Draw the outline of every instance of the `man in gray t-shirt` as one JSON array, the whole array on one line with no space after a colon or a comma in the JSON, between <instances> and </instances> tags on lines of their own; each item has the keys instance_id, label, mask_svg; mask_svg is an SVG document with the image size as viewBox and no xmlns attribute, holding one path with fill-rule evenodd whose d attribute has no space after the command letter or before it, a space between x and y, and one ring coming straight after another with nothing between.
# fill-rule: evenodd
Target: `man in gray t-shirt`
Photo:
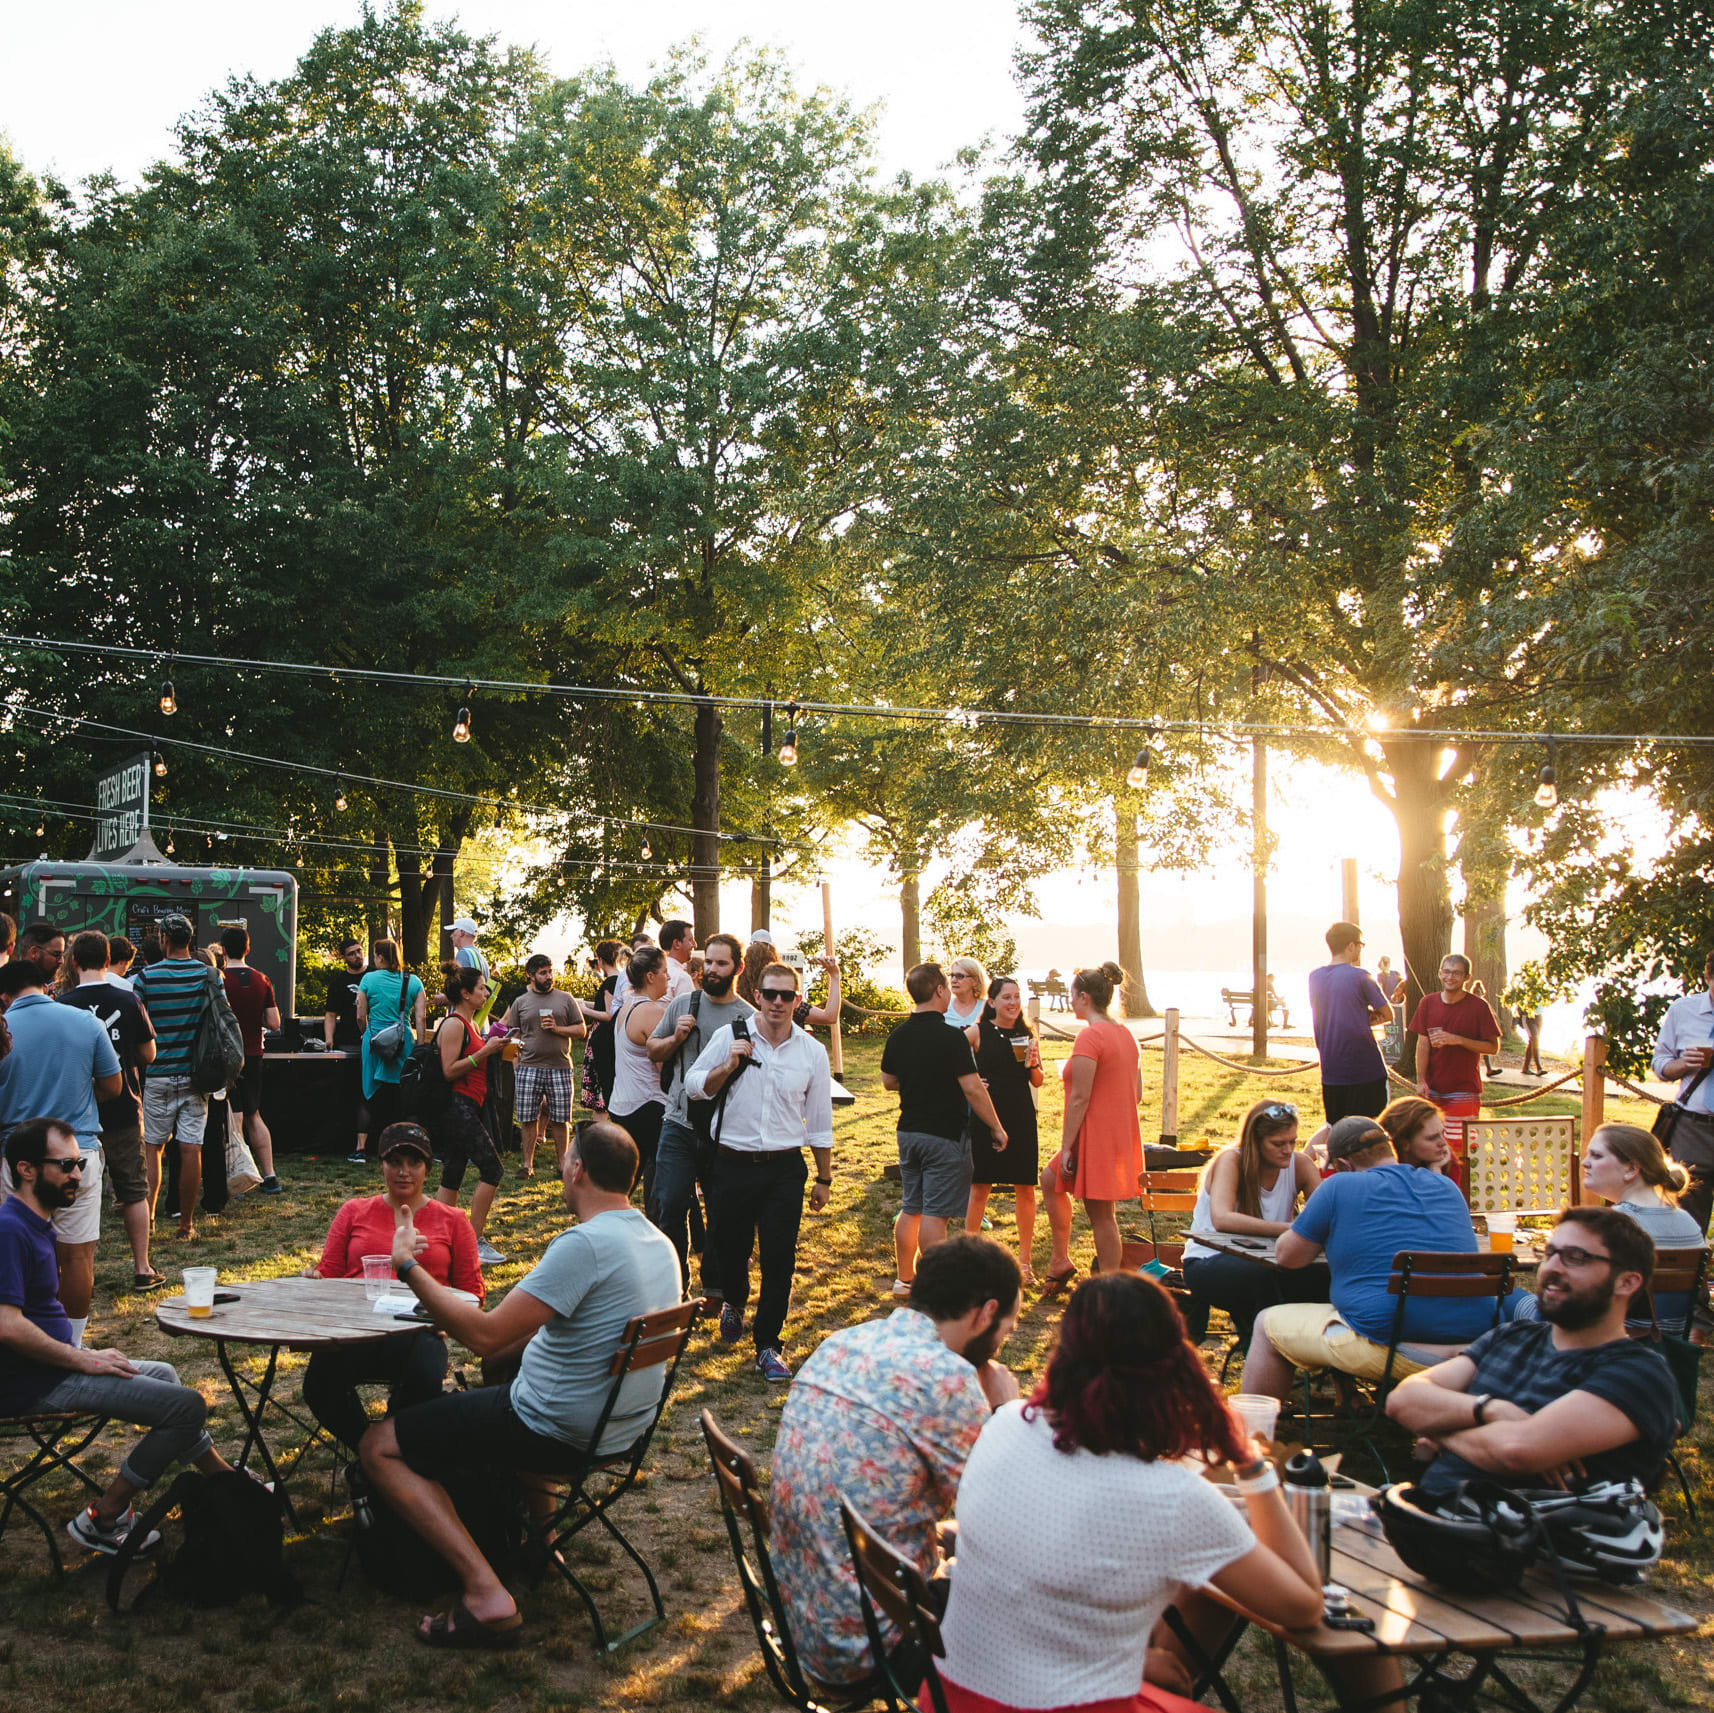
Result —
<instances>
[{"instance_id":1,"label":"man in gray t-shirt","mask_svg":"<svg viewBox=\"0 0 1714 1713\"><path fill-rule=\"evenodd\" d=\"M553 1242L539 1264L490 1313L433 1279L415 1258L427 1242L416 1231L408 1207L398 1211L392 1253L395 1270L438 1325L479 1356L491 1359L522 1352L519 1372L510 1384L447 1394L404 1410L366 1432L360 1450L364 1471L398 1514L460 1572L463 1600L452 1614L423 1622L457 1629L512 1630L518 1626L516 1605L456 1515L443 1478L484 1468L553 1474L581 1467L611 1382L607 1370L629 1320L679 1304L683 1277L671 1246L628 1202L639 1166L636 1144L619 1126L599 1121L574 1140L566 1155L563 1195L578 1223ZM644 1431L661 1395L665 1370L658 1365L626 1378L597 1449L601 1455L622 1451Z\"/></svg>"}]
</instances>

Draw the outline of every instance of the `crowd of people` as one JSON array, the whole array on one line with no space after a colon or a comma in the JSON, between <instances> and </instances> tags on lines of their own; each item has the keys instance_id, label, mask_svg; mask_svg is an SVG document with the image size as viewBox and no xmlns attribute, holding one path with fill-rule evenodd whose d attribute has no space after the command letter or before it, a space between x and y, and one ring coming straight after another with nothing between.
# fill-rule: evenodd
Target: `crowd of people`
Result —
<instances>
[{"instance_id":1,"label":"crowd of people","mask_svg":"<svg viewBox=\"0 0 1714 1713\"><path fill-rule=\"evenodd\" d=\"M1245 1351L1243 1390L1288 1402L1299 1370L1397 1382L1386 1407L1425 1459L1416 1492L1430 1506L1478 1476L1533 1482L1658 1480L1678 1427L1678 1392L1665 1362L1639 1332L1690 1306L1650 1297L1655 1251L1706 1242L1692 1197L1714 1170L1683 1159L1703 1145L1714 987L1668 1013L1656 1069L1683 1080L1662 1141L1634 1125L1603 1125L1586 1144L1583 1183L1610 1206L1566 1208L1546 1242L1534 1292L1412 1299L1394 1355L1393 1257L1399 1250L1478 1251L1450 1137L1466 1065L1490 1040L1454 957L1423 1009L1417 1094L1379 1104L1361 1052L1323 1053L1327 1124L1306 1139L1290 1102L1258 1101L1202 1170L1192 1228L1274 1240L1275 1268L1188 1242L1179 1300L1124 1263L1118 1216L1143 1170L1138 1043L1108 1012L1122 975L1113 964L1075 974L1058 1147L1042 1161L1035 1106L1045 1067L1017 982L965 957L907 972L911 1010L886 1039L880 1081L896 1097L900 1191L890 1312L829 1335L794 1374L784 1352L803 1213L827 1208L834 1176L829 1056L810 1030L838 1023L837 968L819 1008L770 943L665 924L658 941L596 947L600 992L583 1002L560 990L545 956L500 1018L474 924L461 918L431 1038L424 990L390 941L349 944L329 982L325 1040L359 1063L367 1113L354 1161L379 1160L383 1187L338 1209L310 1276L355 1279L383 1252L427 1318L410 1336L315 1354L302 1377L305 1403L349 1453L352 1491L380 1499L452 1568L459 1592L418 1630L431 1647L512 1647L522 1626L515 1599L462 1520L448 1485L463 1470L570 1471L632 1443L660 1400L658 1371L628 1378L596 1444L613 1348L631 1318L681 1303L697 1256L721 1343L751 1340L758 1375L788 1387L772 1456L773 1559L799 1659L818 1684L855 1689L875 1672L839 1511L841 1497L935 1582L945 1602L942 1680L957 1713L1112 1704L1189 1687L1185 1633L1213 1651L1233 1619L1209 1588L1286 1627L1313 1623L1322 1610L1320 1570L1281 1500L1275 1467L1226 1404L1186 1331L1179 1304L1225 1311ZM148 1429L107 1489L67 1525L80 1545L114 1552L135 1522L134 1499L176 1461L220 1471L201 1397L168 1367L85 1346L104 1168L136 1257L138 1288L160 1283L147 1249L165 1142L196 1152L208 1115L187 1063L198 1013L224 997L245 1036L245 1079L279 1004L234 937L220 973L194 951L189 921L169 915L134 987L119 984L104 935L75 936L76 982L52 999L65 937L32 924L0 972L0 1115L8 1196L0 1210L0 1412L87 1407ZM525 1173L549 1139L571 1222L496 1306L487 1300L483 1228L500 1176L489 1071L511 1043ZM1315 995L1318 1036L1391 1005L1338 923ZM1032 1286L1067 1292L1056 1347L1028 1398L1000 1359ZM398 1065L431 1039L449 1098L431 1127L400 1114ZM1015 1194L1018 1251L980 1234L994 1185ZM447 1391L448 1338L483 1360L483 1386ZM1076 1284L1070 1234L1082 1202L1098 1275ZM1382 1660L1350 1670L1352 1693L1386 1694L1397 1672ZM259 1068L232 1111L260 1152ZM1239 1508L1195 1472L1196 1459L1236 1469ZM1037 1189L1052 1239L1043 1277L1031 1266ZM928 1664L893 1630L895 1671L919 1678ZM388 1413L372 1419L357 1388L385 1384ZM466 1213L457 1202L467 1168L480 1179ZM578 1079L592 1119L573 1128Z\"/></svg>"}]
</instances>

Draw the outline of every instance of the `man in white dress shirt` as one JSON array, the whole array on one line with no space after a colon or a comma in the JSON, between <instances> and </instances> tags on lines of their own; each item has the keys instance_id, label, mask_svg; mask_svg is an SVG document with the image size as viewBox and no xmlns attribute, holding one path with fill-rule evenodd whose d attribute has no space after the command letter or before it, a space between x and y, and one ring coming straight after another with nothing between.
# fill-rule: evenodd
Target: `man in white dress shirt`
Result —
<instances>
[{"instance_id":1,"label":"man in white dress shirt","mask_svg":"<svg viewBox=\"0 0 1714 1713\"><path fill-rule=\"evenodd\" d=\"M752 1250L759 1250L760 1278L753 1328L757 1369L769 1380L790 1381L791 1371L781 1356L781 1339L790 1298L807 1171L802 1150L808 1146L817 1166L809 1203L815 1212L827 1206L831 1184L832 1105L827 1051L791 1020L798 997L797 970L778 962L765 967L758 985L756 1018L717 1029L685 1079L690 1100L724 1100L712 1123L718 1146L714 1183L712 1234L724 1298L719 1330L723 1342L734 1343L742 1336Z\"/></svg>"},{"instance_id":2,"label":"man in white dress shirt","mask_svg":"<svg viewBox=\"0 0 1714 1713\"><path fill-rule=\"evenodd\" d=\"M1704 965L1705 989L1674 1001L1663 1019L1651 1063L1657 1078L1681 1081L1674 1106L1665 1110L1671 1119L1671 1132L1664 1140L1672 1157L1686 1167L1691 1177L1690 1187L1679 1197L1679 1205L1706 1231L1714 1203L1714 1072L1705 1073L1714 1061L1714 956L1711 952Z\"/></svg>"}]
</instances>

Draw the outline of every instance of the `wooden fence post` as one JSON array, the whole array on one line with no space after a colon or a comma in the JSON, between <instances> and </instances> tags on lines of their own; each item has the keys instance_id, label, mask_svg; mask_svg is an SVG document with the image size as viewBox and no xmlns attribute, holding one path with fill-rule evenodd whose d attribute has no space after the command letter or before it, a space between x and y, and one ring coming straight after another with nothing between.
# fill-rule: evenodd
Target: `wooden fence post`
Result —
<instances>
[{"instance_id":1,"label":"wooden fence post","mask_svg":"<svg viewBox=\"0 0 1714 1713\"><path fill-rule=\"evenodd\" d=\"M1179 1031L1180 1011L1176 1008L1168 1008L1165 1013L1165 1032L1163 1040L1163 1058L1160 1147L1177 1148L1179 1049Z\"/></svg>"},{"instance_id":2,"label":"wooden fence post","mask_svg":"<svg viewBox=\"0 0 1714 1713\"><path fill-rule=\"evenodd\" d=\"M1585 1037L1582 1066L1581 1125L1581 1141L1585 1147L1604 1120L1604 1080L1603 1071L1607 1056L1607 1043L1603 1035L1591 1034Z\"/></svg>"},{"instance_id":3,"label":"wooden fence post","mask_svg":"<svg viewBox=\"0 0 1714 1713\"><path fill-rule=\"evenodd\" d=\"M832 1027L829 1053L831 1076L840 1083L844 1083L844 1059L841 1020L836 1016ZM836 957L830 883L823 881L821 887L824 924L824 954L830 958Z\"/></svg>"},{"instance_id":4,"label":"wooden fence post","mask_svg":"<svg viewBox=\"0 0 1714 1713\"><path fill-rule=\"evenodd\" d=\"M1027 1002L1026 1012L1032 1027L1039 1036L1040 1030L1041 1002L1039 995L1031 994Z\"/></svg>"}]
</instances>

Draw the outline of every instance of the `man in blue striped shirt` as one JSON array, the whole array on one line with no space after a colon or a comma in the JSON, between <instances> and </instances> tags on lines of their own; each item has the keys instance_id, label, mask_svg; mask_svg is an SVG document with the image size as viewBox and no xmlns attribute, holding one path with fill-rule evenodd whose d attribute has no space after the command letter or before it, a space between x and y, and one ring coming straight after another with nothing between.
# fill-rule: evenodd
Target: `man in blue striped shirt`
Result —
<instances>
[{"instance_id":1,"label":"man in blue striped shirt","mask_svg":"<svg viewBox=\"0 0 1714 1713\"><path fill-rule=\"evenodd\" d=\"M193 1236L193 1218L201 1180L201 1149L206 1128L209 1098L195 1089L190 1076L195 1035L209 987L210 968L190 955L194 931L188 918L174 914L162 919L159 926L167 956L141 970L132 983L154 1026L157 1039L156 1057L146 1071L143 1087L144 1136L151 1224L160 1187L162 1147L175 1137L180 1147L178 1236Z\"/></svg>"}]
</instances>

